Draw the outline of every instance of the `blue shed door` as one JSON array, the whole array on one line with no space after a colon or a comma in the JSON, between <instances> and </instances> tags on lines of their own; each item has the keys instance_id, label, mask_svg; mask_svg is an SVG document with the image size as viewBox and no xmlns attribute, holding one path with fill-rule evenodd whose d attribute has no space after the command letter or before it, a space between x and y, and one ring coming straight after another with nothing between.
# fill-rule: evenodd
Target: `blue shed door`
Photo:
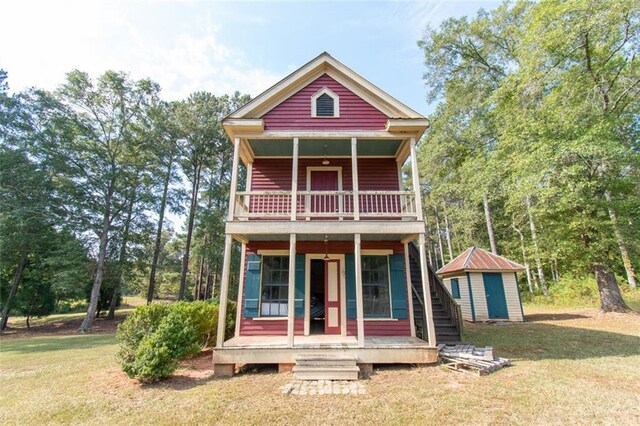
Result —
<instances>
[{"instance_id":1,"label":"blue shed door","mask_svg":"<svg viewBox=\"0 0 640 426\"><path fill-rule=\"evenodd\" d=\"M508 311L503 282L501 273L483 273L483 279L488 311L488 315L490 319L508 319Z\"/></svg>"}]
</instances>

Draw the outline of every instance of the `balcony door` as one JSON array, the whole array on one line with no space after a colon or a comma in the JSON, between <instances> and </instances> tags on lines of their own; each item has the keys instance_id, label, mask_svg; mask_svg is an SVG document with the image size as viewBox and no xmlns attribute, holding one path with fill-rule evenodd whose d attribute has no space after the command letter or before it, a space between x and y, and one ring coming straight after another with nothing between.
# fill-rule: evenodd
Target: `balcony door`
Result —
<instances>
[{"instance_id":1,"label":"balcony door","mask_svg":"<svg viewBox=\"0 0 640 426\"><path fill-rule=\"evenodd\" d=\"M307 186L311 192L318 192L318 194L312 194L307 202L311 213L316 213L312 216L320 217L327 219L336 219L330 215L342 211L342 201L339 192L342 188L341 175L341 168L335 167L308 168L307 181Z\"/></svg>"}]
</instances>

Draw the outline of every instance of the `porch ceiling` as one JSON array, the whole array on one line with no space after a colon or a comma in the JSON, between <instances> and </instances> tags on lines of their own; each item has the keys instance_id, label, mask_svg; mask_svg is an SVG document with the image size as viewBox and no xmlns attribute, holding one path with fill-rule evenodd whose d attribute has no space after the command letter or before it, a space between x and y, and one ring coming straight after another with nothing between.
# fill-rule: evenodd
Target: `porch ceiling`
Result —
<instances>
[{"instance_id":1,"label":"porch ceiling","mask_svg":"<svg viewBox=\"0 0 640 426\"><path fill-rule=\"evenodd\" d=\"M330 157L351 155L351 139L299 139L299 156L314 157L321 157L326 155ZM288 157L293 156L293 139L248 139L249 144L255 156L265 156ZM358 156L366 157L369 156L394 156L402 143L402 139L358 139Z\"/></svg>"}]
</instances>

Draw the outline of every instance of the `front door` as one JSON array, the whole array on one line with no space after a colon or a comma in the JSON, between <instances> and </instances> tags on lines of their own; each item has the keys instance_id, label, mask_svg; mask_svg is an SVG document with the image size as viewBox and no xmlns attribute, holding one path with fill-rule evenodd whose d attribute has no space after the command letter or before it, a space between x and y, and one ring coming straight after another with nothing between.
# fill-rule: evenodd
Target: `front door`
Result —
<instances>
[{"instance_id":1,"label":"front door","mask_svg":"<svg viewBox=\"0 0 640 426\"><path fill-rule=\"evenodd\" d=\"M324 214L337 212L339 205L338 195L334 193L339 190L338 174L338 170L310 170L310 190L313 191L331 192L331 194L322 194L312 195L311 200L311 212Z\"/></svg>"},{"instance_id":2,"label":"front door","mask_svg":"<svg viewBox=\"0 0 640 426\"><path fill-rule=\"evenodd\" d=\"M340 260L325 260L325 334L341 334L341 326L340 279Z\"/></svg>"},{"instance_id":3,"label":"front door","mask_svg":"<svg viewBox=\"0 0 640 426\"><path fill-rule=\"evenodd\" d=\"M501 273L483 273L483 279L488 311L488 315L490 319L508 319L508 312L504 288Z\"/></svg>"}]
</instances>

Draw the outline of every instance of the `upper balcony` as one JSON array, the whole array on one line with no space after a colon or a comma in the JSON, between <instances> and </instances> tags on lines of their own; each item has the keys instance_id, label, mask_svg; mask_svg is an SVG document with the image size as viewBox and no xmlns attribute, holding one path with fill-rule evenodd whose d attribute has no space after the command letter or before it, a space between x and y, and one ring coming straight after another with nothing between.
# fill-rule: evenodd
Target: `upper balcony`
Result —
<instances>
[{"instance_id":1,"label":"upper balcony","mask_svg":"<svg viewBox=\"0 0 640 426\"><path fill-rule=\"evenodd\" d=\"M360 138L355 131L327 134L307 135L299 131L302 137L279 135L249 135L235 138L238 155L247 168L246 187L242 190L235 188L236 176L232 179L231 208L227 222L227 234L247 234L278 233L284 235L290 232L318 234L369 232L375 233L406 234L423 232L422 211L419 190L417 167L412 160L412 185L403 182L402 167L409 158L415 158L415 138L392 133L369 134Z\"/></svg>"}]
</instances>

